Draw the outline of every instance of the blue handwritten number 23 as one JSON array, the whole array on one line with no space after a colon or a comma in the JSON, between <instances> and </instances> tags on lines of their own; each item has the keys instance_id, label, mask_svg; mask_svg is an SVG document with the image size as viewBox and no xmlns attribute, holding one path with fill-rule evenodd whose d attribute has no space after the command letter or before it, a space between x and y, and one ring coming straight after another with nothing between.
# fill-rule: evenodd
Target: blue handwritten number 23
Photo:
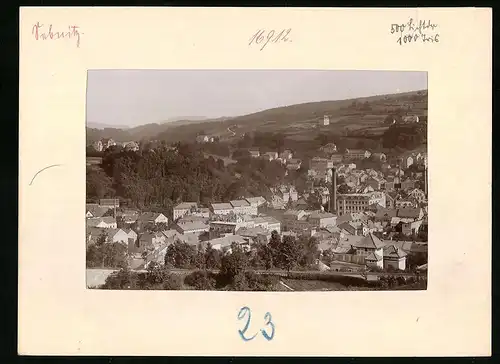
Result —
<instances>
[{"instance_id":1,"label":"blue handwritten number 23","mask_svg":"<svg viewBox=\"0 0 500 364\"><path fill-rule=\"evenodd\" d=\"M241 320L248 314L247 320L243 330L238 330L241 337L244 341L250 341L256 337L257 333L253 335L253 336L249 338L245 336L245 332L247 331L250 324L251 318L251 310L245 306L239 311L238 315L238 319ZM264 329L260 329L262 334L267 341L272 340L274 336L275 328L273 321L272 323L272 318L271 313L267 312L264 317L266 321L266 326L271 326L271 332L270 336Z\"/></svg>"}]
</instances>

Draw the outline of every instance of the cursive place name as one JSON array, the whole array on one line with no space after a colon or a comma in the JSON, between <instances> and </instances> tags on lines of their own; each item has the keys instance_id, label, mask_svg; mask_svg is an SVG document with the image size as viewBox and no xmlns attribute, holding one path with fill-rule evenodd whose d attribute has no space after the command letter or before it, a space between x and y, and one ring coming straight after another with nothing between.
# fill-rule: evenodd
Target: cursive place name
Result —
<instances>
[{"instance_id":1,"label":"cursive place name","mask_svg":"<svg viewBox=\"0 0 500 364\"><path fill-rule=\"evenodd\" d=\"M69 39L67 40L76 39L76 46L79 47L80 45L80 37L82 33L79 32L79 27L74 25L68 27L68 31L53 31L53 27L52 24L47 25L41 24L38 22L32 26L32 34L36 40L48 40Z\"/></svg>"},{"instance_id":2,"label":"cursive place name","mask_svg":"<svg viewBox=\"0 0 500 364\"><path fill-rule=\"evenodd\" d=\"M259 29L250 39L248 44L249 46L256 45L260 46L260 52L270 43L281 43L292 42L290 36L291 28L286 29L275 31L277 30L271 30Z\"/></svg>"},{"instance_id":3,"label":"cursive place name","mask_svg":"<svg viewBox=\"0 0 500 364\"><path fill-rule=\"evenodd\" d=\"M440 43L440 36L437 29L438 25L433 23L429 20L423 20L415 21L412 17L407 22L398 24L396 23L391 24L391 34L396 34L396 42L401 45L420 42L423 43Z\"/></svg>"}]
</instances>

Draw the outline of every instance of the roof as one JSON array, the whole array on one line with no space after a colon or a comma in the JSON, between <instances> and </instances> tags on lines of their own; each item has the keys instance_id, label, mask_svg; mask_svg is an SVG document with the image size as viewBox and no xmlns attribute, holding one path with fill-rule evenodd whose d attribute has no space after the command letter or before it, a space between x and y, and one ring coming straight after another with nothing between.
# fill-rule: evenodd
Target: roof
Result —
<instances>
[{"instance_id":1,"label":"roof","mask_svg":"<svg viewBox=\"0 0 500 364\"><path fill-rule=\"evenodd\" d=\"M397 217L398 213L398 210L396 209L382 208L376 211L376 218L385 218L383 217L390 218Z\"/></svg>"},{"instance_id":2,"label":"roof","mask_svg":"<svg viewBox=\"0 0 500 364\"><path fill-rule=\"evenodd\" d=\"M375 261L379 261L383 259L384 258L377 254L376 254L373 252L372 252L364 258L366 259L364 260Z\"/></svg>"},{"instance_id":3,"label":"roof","mask_svg":"<svg viewBox=\"0 0 500 364\"><path fill-rule=\"evenodd\" d=\"M357 248L367 248L378 249L382 248L385 244L381 240L371 233L370 233L358 242L354 243L353 246Z\"/></svg>"},{"instance_id":4,"label":"roof","mask_svg":"<svg viewBox=\"0 0 500 364\"><path fill-rule=\"evenodd\" d=\"M237 235L255 237L259 235L265 235L267 236L269 234L267 230L261 227L257 227L247 228L244 227L239 229L236 232Z\"/></svg>"},{"instance_id":5,"label":"roof","mask_svg":"<svg viewBox=\"0 0 500 364\"><path fill-rule=\"evenodd\" d=\"M250 204L255 203L265 203L266 201L264 197L260 196L256 197L250 197L246 198L246 202L247 200Z\"/></svg>"},{"instance_id":6,"label":"roof","mask_svg":"<svg viewBox=\"0 0 500 364\"><path fill-rule=\"evenodd\" d=\"M223 247L230 246L233 242L238 243L246 243L246 241L242 236L238 235L229 235L224 237L212 239L208 241L212 246L220 244Z\"/></svg>"},{"instance_id":7,"label":"roof","mask_svg":"<svg viewBox=\"0 0 500 364\"><path fill-rule=\"evenodd\" d=\"M309 218L315 219L330 218L336 217L337 216L333 214L328 212L314 211L316 212L312 212L309 216Z\"/></svg>"},{"instance_id":8,"label":"roof","mask_svg":"<svg viewBox=\"0 0 500 364\"><path fill-rule=\"evenodd\" d=\"M384 257L397 258L402 258L406 256L408 254L402 250L402 249L395 246L395 245L392 244L385 247L384 248Z\"/></svg>"},{"instance_id":9,"label":"roof","mask_svg":"<svg viewBox=\"0 0 500 364\"><path fill-rule=\"evenodd\" d=\"M101 206L100 206L97 204L87 204L86 207L86 212L90 212L93 216L94 217L102 217L109 209L109 208Z\"/></svg>"},{"instance_id":10,"label":"roof","mask_svg":"<svg viewBox=\"0 0 500 364\"><path fill-rule=\"evenodd\" d=\"M94 227L98 225L102 222L106 223L107 224L111 224L116 223L116 222L115 218L111 217L99 217L97 218L90 218L86 220L86 223L88 227Z\"/></svg>"},{"instance_id":11,"label":"roof","mask_svg":"<svg viewBox=\"0 0 500 364\"><path fill-rule=\"evenodd\" d=\"M422 209L420 208L400 208L399 210L398 208L397 215L399 217L403 217L418 218L421 213L422 213Z\"/></svg>"},{"instance_id":12,"label":"roof","mask_svg":"<svg viewBox=\"0 0 500 364\"><path fill-rule=\"evenodd\" d=\"M292 216L296 217L300 216L298 215L305 212L302 210L295 210L291 209L286 211L285 210L284 215L288 216Z\"/></svg>"},{"instance_id":13,"label":"roof","mask_svg":"<svg viewBox=\"0 0 500 364\"><path fill-rule=\"evenodd\" d=\"M233 209L233 206L229 203L212 203L211 205L214 210L224 210L229 209L229 210Z\"/></svg>"},{"instance_id":14,"label":"roof","mask_svg":"<svg viewBox=\"0 0 500 364\"><path fill-rule=\"evenodd\" d=\"M367 151L360 149L347 149L346 152L348 154L356 154L363 153L363 154Z\"/></svg>"},{"instance_id":15,"label":"roof","mask_svg":"<svg viewBox=\"0 0 500 364\"><path fill-rule=\"evenodd\" d=\"M253 222L257 224L262 223L269 223L273 224L277 223L281 223L280 221L275 218L271 216L261 216L254 218Z\"/></svg>"},{"instance_id":16,"label":"roof","mask_svg":"<svg viewBox=\"0 0 500 364\"><path fill-rule=\"evenodd\" d=\"M233 207L246 207L250 205L250 203L248 201L244 200L231 200L230 203Z\"/></svg>"},{"instance_id":17,"label":"roof","mask_svg":"<svg viewBox=\"0 0 500 364\"><path fill-rule=\"evenodd\" d=\"M197 207L197 203L195 202L182 202L175 206L174 209L189 209L193 207Z\"/></svg>"},{"instance_id":18,"label":"roof","mask_svg":"<svg viewBox=\"0 0 500 364\"><path fill-rule=\"evenodd\" d=\"M138 218L138 220L143 221L147 221L156 220L160 215L164 215L163 214L156 212L145 212L141 214L140 214Z\"/></svg>"},{"instance_id":19,"label":"roof","mask_svg":"<svg viewBox=\"0 0 500 364\"><path fill-rule=\"evenodd\" d=\"M208 229L209 227L210 226L204 223L205 222L200 221L192 220L194 221L183 222L179 222L177 225L184 231L199 230L204 229Z\"/></svg>"}]
</instances>

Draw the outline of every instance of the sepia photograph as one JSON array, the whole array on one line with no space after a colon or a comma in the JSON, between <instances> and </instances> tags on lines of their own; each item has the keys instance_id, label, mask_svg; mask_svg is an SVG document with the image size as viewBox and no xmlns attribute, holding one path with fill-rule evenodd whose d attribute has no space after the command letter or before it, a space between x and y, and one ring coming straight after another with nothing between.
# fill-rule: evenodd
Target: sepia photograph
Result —
<instances>
[{"instance_id":1,"label":"sepia photograph","mask_svg":"<svg viewBox=\"0 0 500 364\"><path fill-rule=\"evenodd\" d=\"M427 72L363 70L96 70L87 70L86 111L86 200L85 213L86 285L88 289L127 290L306 291L353 291L426 290L428 262L428 160L427 149L428 89Z\"/></svg>"}]
</instances>

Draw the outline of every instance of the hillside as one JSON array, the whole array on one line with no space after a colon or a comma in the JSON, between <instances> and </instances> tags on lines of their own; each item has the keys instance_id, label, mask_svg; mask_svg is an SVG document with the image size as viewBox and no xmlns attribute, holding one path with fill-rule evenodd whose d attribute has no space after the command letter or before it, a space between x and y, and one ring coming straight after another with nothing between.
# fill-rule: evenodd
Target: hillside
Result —
<instances>
[{"instance_id":1,"label":"hillside","mask_svg":"<svg viewBox=\"0 0 500 364\"><path fill-rule=\"evenodd\" d=\"M237 139L246 133L255 131L268 132L283 132L289 138L300 140L314 138L322 132L336 132L346 135L360 129L377 127L381 129L376 133L381 134L385 133L384 121L388 115L395 113L414 113L420 116L427 116L427 90L404 93L374 96L354 99L315 102L285 106L266 110L238 117L200 120L180 120L159 124L147 124L125 130L109 128L101 130L87 128L87 140L92 141L100 137L110 137L118 141L150 139L163 140L170 142L191 140L198 134L204 133L217 136L224 140ZM330 126L320 126L319 121L324 115L330 115Z\"/></svg>"}]
</instances>

